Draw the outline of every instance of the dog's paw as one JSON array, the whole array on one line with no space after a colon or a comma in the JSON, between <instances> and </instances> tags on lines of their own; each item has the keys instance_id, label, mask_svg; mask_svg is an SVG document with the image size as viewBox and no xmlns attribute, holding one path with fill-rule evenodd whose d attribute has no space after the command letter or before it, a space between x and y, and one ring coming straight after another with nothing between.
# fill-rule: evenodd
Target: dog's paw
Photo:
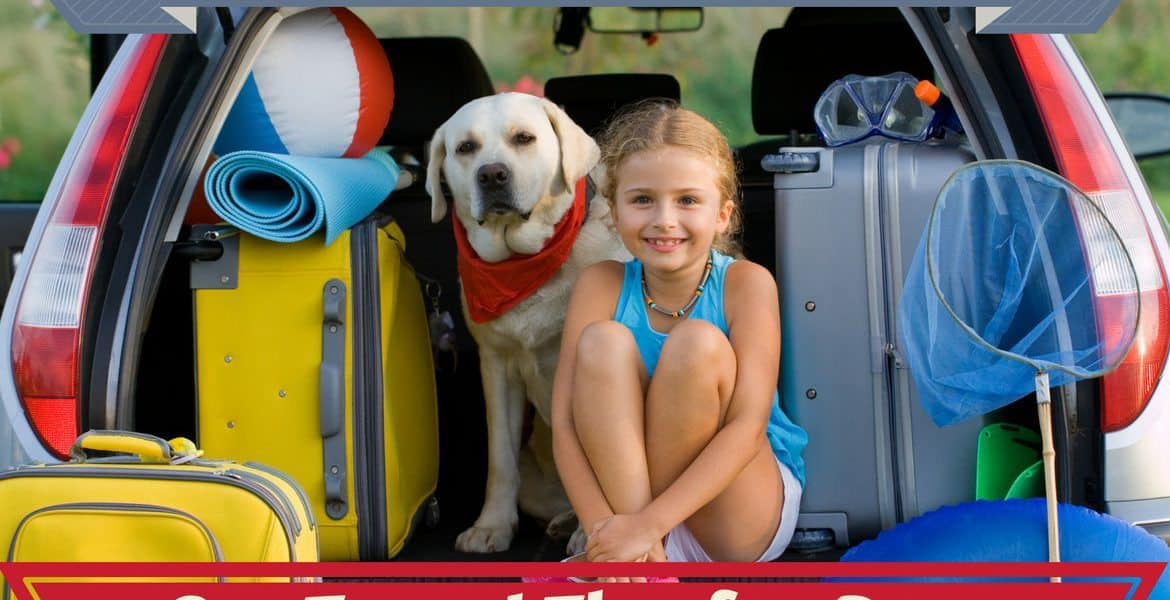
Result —
<instances>
[{"instance_id":1,"label":"dog's paw","mask_svg":"<svg viewBox=\"0 0 1170 600\"><path fill-rule=\"evenodd\" d=\"M489 553L506 551L510 546L514 534L513 528L508 526L496 528L473 526L460 534L456 539L455 548L461 552L472 553Z\"/></svg>"},{"instance_id":2,"label":"dog's paw","mask_svg":"<svg viewBox=\"0 0 1170 600\"><path fill-rule=\"evenodd\" d=\"M546 533L552 540L564 540L570 538L573 533L578 529L578 520L574 511L569 510L560 513L551 519L546 528Z\"/></svg>"},{"instance_id":3,"label":"dog's paw","mask_svg":"<svg viewBox=\"0 0 1170 600\"><path fill-rule=\"evenodd\" d=\"M572 534L566 546L566 555L571 556L584 552L587 540L587 536L583 530L579 526Z\"/></svg>"}]
</instances>

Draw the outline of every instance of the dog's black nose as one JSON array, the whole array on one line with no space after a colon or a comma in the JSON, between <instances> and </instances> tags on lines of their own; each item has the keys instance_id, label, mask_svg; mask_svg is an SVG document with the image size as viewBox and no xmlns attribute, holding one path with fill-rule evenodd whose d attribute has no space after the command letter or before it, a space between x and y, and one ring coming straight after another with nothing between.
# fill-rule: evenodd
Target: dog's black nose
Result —
<instances>
[{"instance_id":1,"label":"dog's black nose","mask_svg":"<svg viewBox=\"0 0 1170 600\"><path fill-rule=\"evenodd\" d=\"M497 188L506 185L510 179L510 171L506 164L500 163L492 163L481 166L477 172L477 181L482 188Z\"/></svg>"}]
</instances>

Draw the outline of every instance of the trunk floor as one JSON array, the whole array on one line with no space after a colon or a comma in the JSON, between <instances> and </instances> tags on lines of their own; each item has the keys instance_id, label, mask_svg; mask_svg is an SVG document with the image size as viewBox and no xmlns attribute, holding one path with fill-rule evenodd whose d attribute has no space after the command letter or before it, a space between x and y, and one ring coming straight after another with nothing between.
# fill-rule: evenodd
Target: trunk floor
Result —
<instances>
[{"instance_id":1,"label":"trunk floor","mask_svg":"<svg viewBox=\"0 0 1170 600\"><path fill-rule=\"evenodd\" d=\"M455 538L476 519L474 514L464 518L457 519L443 515L438 525L432 529L422 525L395 560L402 561L449 562L477 561L482 562L496 561L523 562L558 561L565 557L565 545L566 541L554 541L544 534L544 525L531 517L521 514L519 529L511 547L507 551L488 554L466 554L454 549ZM833 548L822 552L810 553L787 552L778 560L785 562L836 562L844 552L845 548Z\"/></svg>"},{"instance_id":2,"label":"trunk floor","mask_svg":"<svg viewBox=\"0 0 1170 600\"><path fill-rule=\"evenodd\" d=\"M475 514L462 518L449 517L443 514L437 527L431 528L421 525L395 560L406 561L433 561L437 562L490 561L558 561L565 557L565 541L557 542L545 535L543 525L534 519L522 514L519 529L508 551L485 554L460 553L453 547L457 536L475 521Z\"/></svg>"}]
</instances>

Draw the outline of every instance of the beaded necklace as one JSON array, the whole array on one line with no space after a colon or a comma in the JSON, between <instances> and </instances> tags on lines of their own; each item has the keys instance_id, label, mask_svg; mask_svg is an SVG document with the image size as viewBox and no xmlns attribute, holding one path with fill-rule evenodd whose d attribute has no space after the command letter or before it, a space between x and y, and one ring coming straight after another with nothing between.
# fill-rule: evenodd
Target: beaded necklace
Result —
<instances>
[{"instance_id":1,"label":"beaded necklace","mask_svg":"<svg viewBox=\"0 0 1170 600\"><path fill-rule=\"evenodd\" d=\"M663 308L656 304L651 298L647 287L644 270L642 274L642 290L645 302L647 307L659 313L676 319L680 318L684 315L695 305L702 293L704 288L707 283L713 267L713 255L709 255L708 261L705 266L704 273L700 281L691 298L684 307L677 311L670 311Z\"/></svg>"}]
</instances>

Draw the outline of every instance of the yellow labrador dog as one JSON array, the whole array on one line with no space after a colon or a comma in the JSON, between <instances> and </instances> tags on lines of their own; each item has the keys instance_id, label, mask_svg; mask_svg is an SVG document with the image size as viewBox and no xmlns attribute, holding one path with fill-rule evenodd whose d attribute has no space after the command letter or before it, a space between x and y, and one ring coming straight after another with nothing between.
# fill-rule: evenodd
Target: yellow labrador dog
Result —
<instances>
[{"instance_id":1,"label":"yellow labrador dog","mask_svg":"<svg viewBox=\"0 0 1170 600\"><path fill-rule=\"evenodd\" d=\"M523 299L497 314L483 315L474 297L469 308L469 279L480 279L464 261L460 265L464 317L479 349L488 427L488 473L484 504L476 522L456 539L456 549L467 552L494 552L508 549L519 521L517 507L549 523L549 533L559 537L570 533L577 524L556 474L551 448L550 411L552 387L564 316L572 283L586 266L607 259L626 260L630 257L610 225L608 203L602 197L575 201L575 192L600 159L596 142L555 104L529 94L505 93L474 100L463 106L433 134L425 186L432 199L432 221L443 219L449 207L440 183L444 176L452 197L457 240L464 229L466 242L484 270L507 265L506 261L528 260L555 245L567 253L563 263ZM528 445L522 448L522 420L528 400L538 413ZM584 219L574 238L566 238L558 228L571 218ZM569 547L583 545L583 536L577 531Z\"/></svg>"}]
</instances>

